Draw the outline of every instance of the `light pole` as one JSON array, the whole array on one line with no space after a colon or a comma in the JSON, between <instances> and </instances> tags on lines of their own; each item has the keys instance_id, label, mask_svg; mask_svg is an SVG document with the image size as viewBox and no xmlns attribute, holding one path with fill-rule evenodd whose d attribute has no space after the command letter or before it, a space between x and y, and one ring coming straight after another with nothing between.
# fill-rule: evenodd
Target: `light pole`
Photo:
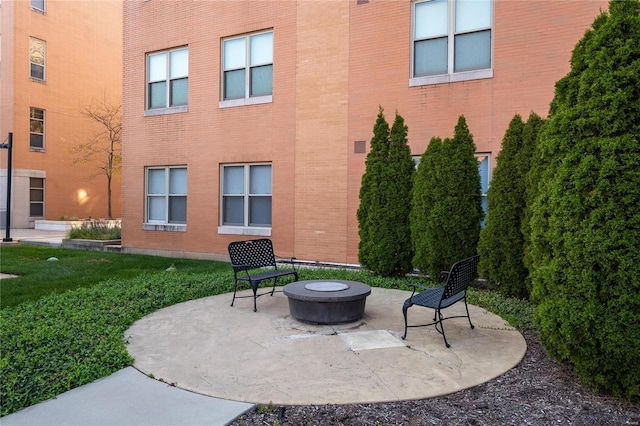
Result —
<instances>
[{"instance_id":1,"label":"light pole","mask_svg":"<svg viewBox=\"0 0 640 426\"><path fill-rule=\"evenodd\" d=\"M12 131L8 133L7 143L0 144L0 149L8 149L7 179L6 206L6 234L4 239L3 237L3 242L10 242L13 240L10 236L10 228L11 206L11 190L12 168L12 142L13 136Z\"/></svg>"}]
</instances>

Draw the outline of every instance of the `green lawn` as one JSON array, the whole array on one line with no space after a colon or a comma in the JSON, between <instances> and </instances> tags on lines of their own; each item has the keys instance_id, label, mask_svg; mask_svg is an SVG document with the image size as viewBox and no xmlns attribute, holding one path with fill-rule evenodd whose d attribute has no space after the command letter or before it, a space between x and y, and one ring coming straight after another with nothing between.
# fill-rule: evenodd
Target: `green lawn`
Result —
<instances>
[{"instance_id":1,"label":"green lawn","mask_svg":"<svg viewBox=\"0 0 640 426\"><path fill-rule=\"evenodd\" d=\"M94 285L108 279L123 278L131 278L146 272L163 271L172 266L182 272L212 272L229 267L225 263L201 260L182 259L140 255L55 248L30 245L18 245L0 248L0 272L18 275L18 278L0 280L0 308L14 306L27 300L36 300L45 295ZM54 257L58 261L48 261Z\"/></svg>"},{"instance_id":2,"label":"green lawn","mask_svg":"<svg viewBox=\"0 0 640 426\"><path fill-rule=\"evenodd\" d=\"M190 300L233 291L233 275L230 265L224 262L204 261L26 246L4 247L0 250L0 272L20 274L21 278L1 279L3 308L0 315L0 417L53 397L66 391L109 375L133 363L127 351L125 331L137 320L164 307ZM528 302L506 298L493 291L471 289L468 294L469 301L501 316L519 329L532 329L532 308ZM407 282L416 282L416 278L381 278L364 271L300 268L300 279L347 279L364 282L375 287L408 289ZM59 261L46 261L54 255ZM172 264L176 270L166 271Z\"/></svg>"}]
</instances>

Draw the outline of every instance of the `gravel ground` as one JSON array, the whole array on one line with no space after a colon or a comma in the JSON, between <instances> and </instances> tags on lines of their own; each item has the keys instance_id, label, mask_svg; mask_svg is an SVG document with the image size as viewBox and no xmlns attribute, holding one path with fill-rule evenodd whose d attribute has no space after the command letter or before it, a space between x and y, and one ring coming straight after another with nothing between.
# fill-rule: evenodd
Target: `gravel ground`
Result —
<instances>
[{"instance_id":1,"label":"gravel ground","mask_svg":"<svg viewBox=\"0 0 640 426\"><path fill-rule=\"evenodd\" d=\"M640 404L632 404L618 399L597 395L578 384L569 367L557 364L548 358L537 337L531 333L523 333L528 346L525 356L520 364L500 377L478 386L446 396L420 400L370 404L304 406L284 407L284 417L278 407L262 407L244 415L231 424L234 426L255 425L322 425L532 425L640 425Z\"/></svg>"}]
</instances>

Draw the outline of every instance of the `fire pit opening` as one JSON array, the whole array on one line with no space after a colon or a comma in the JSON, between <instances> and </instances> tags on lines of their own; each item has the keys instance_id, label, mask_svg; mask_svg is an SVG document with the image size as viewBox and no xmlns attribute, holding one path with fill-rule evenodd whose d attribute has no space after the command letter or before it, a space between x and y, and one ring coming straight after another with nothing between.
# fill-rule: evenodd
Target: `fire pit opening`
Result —
<instances>
[{"instance_id":1,"label":"fire pit opening","mask_svg":"<svg viewBox=\"0 0 640 426\"><path fill-rule=\"evenodd\" d=\"M315 291L329 292L332 291L339 291L344 290L349 288L348 284L341 282L319 281L314 281L307 284L303 287L308 290Z\"/></svg>"}]
</instances>

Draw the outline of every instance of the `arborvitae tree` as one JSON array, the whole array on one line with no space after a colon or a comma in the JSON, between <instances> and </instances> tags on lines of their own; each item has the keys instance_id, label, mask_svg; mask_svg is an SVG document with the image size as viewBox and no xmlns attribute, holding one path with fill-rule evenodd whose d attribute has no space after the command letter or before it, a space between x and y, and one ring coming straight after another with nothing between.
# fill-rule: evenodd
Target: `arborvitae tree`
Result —
<instances>
[{"instance_id":1,"label":"arborvitae tree","mask_svg":"<svg viewBox=\"0 0 640 426\"><path fill-rule=\"evenodd\" d=\"M488 201L488 209L484 228L481 232L478 250L480 256L479 271L482 277L495 283L504 295L525 298L529 295L526 290L525 281L528 272L523 262L523 252L524 242L520 227L524 211L525 197L525 185L522 167L518 163L518 154L521 150L523 145L523 132L525 125L520 115L516 114L511 121L502 141L501 150L497 157L497 164L494 170L490 188L487 195Z\"/></svg>"},{"instance_id":2,"label":"arborvitae tree","mask_svg":"<svg viewBox=\"0 0 640 426\"><path fill-rule=\"evenodd\" d=\"M519 159L518 163L521 167L521 176L523 176L525 183L525 207L520 228L523 236L523 260L524 264L527 269L527 276L525 280L525 284L527 291L527 296L529 296L531 291L531 281L530 274L532 267L530 255L531 235L531 230L530 226L532 210L534 203L538 193L538 186L541 174L545 167L538 148L538 143L540 135L544 128L545 120L536 114L532 112L529 117L524 127L522 148L518 154Z\"/></svg>"},{"instance_id":3,"label":"arborvitae tree","mask_svg":"<svg viewBox=\"0 0 640 426\"><path fill-rule=\"evenodd\" d=\"M534 316L542 342L549 354L558 360L571 363L580 379L598 390L640 401L640 268L640 123L640 2L636 0L613 0L609 5L609 13L602 13L572 52L571 72L557 83L549 121L540 144L542 158L549 162L543 172L532 216L532 297L536 304Z\"/></svg>"},{"instance_id":4,"label":"arborvitae tree","mask_svg":"<svg viewBox=\"0 0 640 426\"><path fill-rule=\"evenodd\" d=\"M443 147L441 138L433 137L422 155L418 166L413 190L412 207L410 217L412 243L414 251L413 265L425 274L429 272L431 259L435 258L432 245L433 239L427 237L428 224L432 209L436 201L443 198L445 194L444 188L441 182L441 169L446 159L441 159Z\"/></svg>"},{"instance_id":5,"label":"arborvitae tree","mask_svg":"<svg viewBox=\"0 0 640 426\"><path fill-rule=\"evenodd\" d=\"M357 213L360 239L359 248L359 260L363 267L379 275L386 276L400 276L412 271L412 252L409 221L411 195L413 182L414 166L407 140L407 128L402 117L397 114L390 132L381 107L380 108L371 143L371 150L366 159L366 168L360 191L360 206Z\"/></svg>"},{"instance_id":6,"label":"arborvitae tree","mask_svg":"<svg viewBox=\"0 0 640 426\"><path fill-rule=\"evenodd\" d=\"M458 236L451 241L451 246L456 248L451 254L451 261L447 263L447 268L454 262L476 254L480 230L480 224L483 217L481 182L478 170L478 163L475 157L476 147L464 116L460 116L454 132L454 136L450 143L450 150L446 142L444 145L445 151L450 151L449 158L446 163L450 178L449 201L452 208L450 214L449 221L455 228Z\"/></svg>"},{"instance_id":7,"label":"arborvitae tree","mask_svg":"<svg viewBox=\"0 0 640 426\"><path fill-rule=\"evenodd\" d=\"M407 138L408 130L403 118L396 112L395 120L390 132L390 146L385 188L388 199L385 211L387 231L384 253L388 257L380 269L385 276L401 276L413 270L412 262L413 254L411 239L410 218L413 183L415 176L415 164L412 157Z\"/></svg>"},{"instance_id":8,"label":"arborvitae tree","mask_svg":"<svg viewBox=\"0 0 640 426\"><path fill-rule=\"evenodd\" d=\"M371 148L365 160L365 172L362 177L359 195L360 203L357 213L357 217L359 225L359 261L363 267L368 268L375 263L376 244L375 233L377 225L375 221L376 218L371 215L380 210L381 202L381 186L386 159L389 148L389 126L384 116L383 108L381 106L373 129L373 136L371 140Z\"/></svg>"},{"instance_id":9,"label":"arborvitae tree","mask_svg":"<svg viewBox=\"0 0 640 426\"><path fill-rule=\"evenodd\" d=\"M476 254L482 216L480 176L478 172L477 161L474 156L475 146L464 117L461 116L455 128L454 138L444 140L440 147L435 146L433 158L427 160L432 163L433 171L421 172L431 176L429 180L423 178L416 181L416 185L412 216L417 220L420 215L425 214L423 219L412 225L413 244L416 251L414 258L414 266L436 278L442 270L448 270L453 263ZM417 188L417 185L427 185L427 188ZM425 156L429 157L429 153L425 151Z\"/></svg>"}]
</instances>

